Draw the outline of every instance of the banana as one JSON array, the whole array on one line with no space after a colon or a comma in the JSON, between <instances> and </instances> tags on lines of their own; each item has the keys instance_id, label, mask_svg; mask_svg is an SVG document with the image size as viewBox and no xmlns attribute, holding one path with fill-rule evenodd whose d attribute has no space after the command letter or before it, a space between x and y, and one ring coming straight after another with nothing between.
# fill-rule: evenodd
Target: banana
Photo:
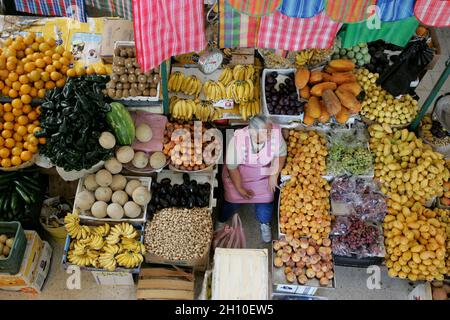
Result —
<instances>
[{"instance_id":1,"label":"banana","mask_svg":"<svg viewBox=\"0 0 450 320\"><path fill-rule=\"evenodd\" d=\"M247 93L246 98L250 100L254 98L254 85L252 81L248 79L245 81L248 88L248 95Z\"/></svg>"},{"instance_id":2,"label":"banana","mask_svg":"<svg viewBox=\"0 0 450 320\"><path fill-rule=\"evenodd\" d=\"M233 76L234 80L245 80L245 76L246 72L245 66L241 65L236 65L233 69Z\"/></svg>"},{"instance_id":3,"label":"banana","mask_svg":"<svg viewBox=\"0 0 450 320\"><path fill-rule=\"evenodd\" d=\"M218 80L220 82L225 86L227 86L233 79L233 74L232 70L228 67L227 66L222 72Z\"/></svg>"},{"instance_id":4,"label":"banana","mask_svg":"<svg viewBox=\"0 0 450 320\"><path fill-rule=\"evenodd\" d=\"M177 80L175 84L175 90L173 91L178 92L180 92L182 84L183 84L185 76L184 78L184 75L180 72L176 72L177 76Z\"/></svg>"},{"instance_id":5,"label":"banana","mask_svg":"<svg viewBox=\"0 0 450 320\"><path fill-rule=\"evenodd\" d=\"M245 68L245 80L253 80L254 74L255 74L255 70L253 66L254 65L247 65Z\"/></svg>"}]
</instances>

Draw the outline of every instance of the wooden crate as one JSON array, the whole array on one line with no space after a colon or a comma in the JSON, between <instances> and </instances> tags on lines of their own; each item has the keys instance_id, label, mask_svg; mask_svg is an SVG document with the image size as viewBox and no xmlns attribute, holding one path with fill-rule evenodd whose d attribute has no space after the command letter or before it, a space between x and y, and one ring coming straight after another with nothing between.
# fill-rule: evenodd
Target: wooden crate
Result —
<instances>
[{"instance_id":1,"label":"wooden crate","mask_svg":"<svg viewBox=\"0 0 450 320\"><path fill-rule=\"evenodd\" d=\"M194 283L195 277L192 269L185 269L174 266L165 266L163 267L158 267L142 268L139 277L137 288L137 300L194 300Z\"/></svg>"}]
</instances>

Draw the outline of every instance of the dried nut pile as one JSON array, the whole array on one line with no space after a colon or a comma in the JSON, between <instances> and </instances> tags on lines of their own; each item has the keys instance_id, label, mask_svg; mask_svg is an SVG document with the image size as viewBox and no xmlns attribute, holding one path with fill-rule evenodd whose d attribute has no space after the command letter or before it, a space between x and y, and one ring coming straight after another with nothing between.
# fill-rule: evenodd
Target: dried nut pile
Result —
<instances>
[{"instance_id":1,"label":"dried nut pile","mask_svg":"<svg viewBox=\"0 0 450 320\"><path fill-rule=\"evenodd\" d=\"M185 209L168 208L162 210L155 214L153 219L146 228L145 233L145 242L146 250L152 254L171 260L186 260L202 258L206 253L212 239L212 222L211 215L207 209L194 208L189 210Z\"/></svg>"},{"instance_id":2,"label":"dried nut pile","mask_svg":"<svg viewBox=\"0 0 450 320\"><path fill-rule=\"evenodd\" d=\"M296 238L305 237L311 237L318 242L319 246L322 238L327 238L331 229L331 217L329 213L330 206L329 201L329 194L330 186L322 176L325 175L326 168L325 159L327 155L326 144L326 140L313 131L306 132L302 132L291 130L289 134L287 163L285 167L282 171L282 175L289 175L291 178L282 189L281 193L280 216L280 229L282 233L291 234Z\"/></svg>"}]
</instances>

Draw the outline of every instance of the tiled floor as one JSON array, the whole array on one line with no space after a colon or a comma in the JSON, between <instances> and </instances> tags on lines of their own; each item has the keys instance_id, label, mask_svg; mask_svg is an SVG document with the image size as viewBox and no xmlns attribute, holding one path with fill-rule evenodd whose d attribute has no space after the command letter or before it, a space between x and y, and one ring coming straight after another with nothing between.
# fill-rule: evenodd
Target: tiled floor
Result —
<instances>
[{"instance_id":1,"label":"tiled floor","mask_svg":"<svg viewBox=\"0 0 450 320\"><path fill-rule=\"evenodd\" d=\"M36 296L11 292L0 291L0 300L13 299L86 299L90 300L103 299L135 299L135 287L103 287L96 284L92 275L87 272L82 272L81 290L69 290L66 286L67 275L61 265L62 246L52 242L54 250L51 269L42 293ZM371 290L367 286L368 275L366 269L336 267L336 278L337 288L333 290L320 290L317 294L332 299L384 299L388 300L405 299L412 288L408 281L397 279L392 279L387 276L385 268L381 270L380 288ZM417 92L420 97L420 103L423 103L443 70L445 61L450 57L450 27L438 31L442 52L440 60L432 71L428 72L418 87ZM270 248L260 242L259 227L251 207L243 207L241 217L245 228L248 248ZM450 79L447 80L440 93L450 92ZM274 236L277 230L273 230Z\"/></svg>"}]
</instances>

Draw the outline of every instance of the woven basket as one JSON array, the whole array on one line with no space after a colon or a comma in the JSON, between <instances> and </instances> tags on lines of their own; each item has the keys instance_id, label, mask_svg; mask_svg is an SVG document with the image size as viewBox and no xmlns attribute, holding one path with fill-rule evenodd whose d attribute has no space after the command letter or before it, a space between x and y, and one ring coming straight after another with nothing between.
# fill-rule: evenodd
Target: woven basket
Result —
<instances>
[{"instance_id":1,"label":"woven basket","mask_svg":"<svg viewBox=\"0 0 450 320\"><path fill-rule=\"evenodd\" d=\"M19 171L19 170L27 168L35 164L36 162L36 155L34 155L29 161L25 162L18 166L10 167L8 168L0 167L0 171L10 172Z\"/></svg>"}]
</instances>

